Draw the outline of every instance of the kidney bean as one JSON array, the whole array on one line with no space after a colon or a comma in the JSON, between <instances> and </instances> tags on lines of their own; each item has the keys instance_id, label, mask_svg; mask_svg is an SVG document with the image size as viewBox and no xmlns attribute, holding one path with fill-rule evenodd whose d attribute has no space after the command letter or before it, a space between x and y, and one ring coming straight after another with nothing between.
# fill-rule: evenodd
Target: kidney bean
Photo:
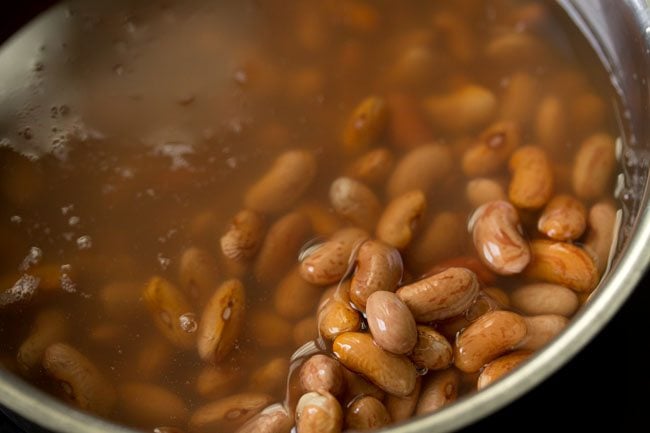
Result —
<instances>
[{"instance_id":1,"label":"kidney bean","mask_svg":"<svg viewBox=\"0 0 650 433\"><path fill-rule=\"evenodd\" d=\"M406 354L412 351L416 344L418 337L415 321L409 309L394 293L386 291L377 291L370 295L367 302L366 311L368 326L375 342L386 351L397 354Z\"/></svg>"},{"instance_id":2,"label":"kidney bean","mask_svg":"<svg viewBox=\"0 0 650 433\"><path fill-rule=\"evenodd\" d=\"M397 296L408 306L417 322L424 323L453 317L467 310L474 301L479 292L479 286L476 274L464 268L450 268L442 272L402 287L397 292Z\"/></svg>"}]
</instances>

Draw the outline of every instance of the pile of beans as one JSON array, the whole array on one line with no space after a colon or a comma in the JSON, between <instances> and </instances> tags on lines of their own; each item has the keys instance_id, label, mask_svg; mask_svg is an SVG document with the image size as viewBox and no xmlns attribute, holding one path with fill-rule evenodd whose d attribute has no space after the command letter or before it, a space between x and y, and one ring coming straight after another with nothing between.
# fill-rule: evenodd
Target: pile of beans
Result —
<instances>
[{"instance_id":1,"label":"pile of beans","mask_svg":"<svg viewBox=\"0 0 650 433\"><path fill-rule=\"evenodd\" d=\"M10 358L0 356L0 363L84 410L158 433L198 432L279 433L333 433L380 428L438 410L461 395L492 385L559 334L598 284L607 268L618 215L613 193L617 165L615 139L607 125L604 100L572 69L536 73L526 69L537 55L559 62L534 30L549 14L535 2L514 9L523 28L497 31L482 45L470 45L466 23L454 12L438 12L433 23L446 55L459 64L469 64L468 55L478 55L492 67L508 68L508 86L491 87L461 72L443 89L425 95L403 89L431 73L427 34L414 33L371 93L359 99L337 127L338 141L325 154L308 146L284 146L247 179L243 194L236 198L238 209L221 225L208 212L194 215L185 230L203 241L184 246L169 271L149 274L143 281L118 279L100 288L95 298L110 321L87 330L94 341L114 342L122 319L145 316L155 327L158 340L136 340L141 349L133 362L140 380L116 381L92 351L75 345L71 320L66 310L40 301L30 329ZM0 314L37 300L22 299L21 290L37 279L40 293L65 288L59 267L34 266L0 295ZM193 390L189 399L155 381L174 365L193 365L181 387ZM372 26L378 12L368 2L350 1L348 26ZM575 87L570 100L559 91ZM325 159L336 154L335 169Z\"/></svg>"}]
</instances>

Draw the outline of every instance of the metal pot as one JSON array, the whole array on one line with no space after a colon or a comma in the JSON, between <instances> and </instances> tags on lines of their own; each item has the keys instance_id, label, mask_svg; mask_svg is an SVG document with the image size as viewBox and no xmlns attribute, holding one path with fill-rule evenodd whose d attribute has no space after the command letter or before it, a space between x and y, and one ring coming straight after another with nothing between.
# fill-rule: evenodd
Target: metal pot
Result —
<instances>
[{"instance_id":1,"label":"metal pot","mask_svg":"<svg viewBox=\"0 0 650 433\"><path fill-rule=\"evenodd\" d=\"M392 429L401 433L437 431L441 433L457 429L493 412L529 391L565 364L602 329L632 292L643 275L650 260L650 214L647 185L650 162L650 125L646 122L650 117L650 0L555 0L567 16L578 28L603 63L609 75L616 101L622 135L620 152L623 170L620 176L618 192L623 208L621 228L611 269L589 302L572 321L570 325L555 341L510 375L481 392L464 398L435 414L415 419ZM69 433L136 433L131 430L75 410L6 372L0 370L0 403L31 421L24 428L30 431L39 431L41 426L53 431Z\"/></svg>"}]
</instances>

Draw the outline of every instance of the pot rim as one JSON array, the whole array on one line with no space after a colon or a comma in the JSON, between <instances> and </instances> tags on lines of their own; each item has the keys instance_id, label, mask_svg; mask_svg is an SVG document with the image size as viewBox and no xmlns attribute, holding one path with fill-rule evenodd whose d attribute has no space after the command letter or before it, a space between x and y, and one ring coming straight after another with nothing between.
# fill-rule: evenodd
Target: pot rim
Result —
<instances>
[{"instance_id":1,"label":"pot rim","mask_svg":"<svg viewBox=\"0 0 650 433\"><path fill-rule=\"evenodd\" d=\"M569 361L602 330L631 294L642 277L650 261L650 215L648 182L646 182L638 216L627 247L620 253L615 266L601 283L598 290L590 300L588 307L581 310L573 319L561 335L520 367L494 384L479 392L460 399L437 413L408 420L389 429L401 433L420 433L430 431L445 433L465 426L500 409L536 386ZM137 431L80 411L56 399L8 372L0 369L0 403L14 412L47 429L63 433L137 433ZM588 19L568 0L558 0L558 4L562 7L576 25L585 33L606 66L612 62L598 37L592 30ZM650 50L650 0L624 0L641 32L642 45Z\"/></svg>"}]
</instances>

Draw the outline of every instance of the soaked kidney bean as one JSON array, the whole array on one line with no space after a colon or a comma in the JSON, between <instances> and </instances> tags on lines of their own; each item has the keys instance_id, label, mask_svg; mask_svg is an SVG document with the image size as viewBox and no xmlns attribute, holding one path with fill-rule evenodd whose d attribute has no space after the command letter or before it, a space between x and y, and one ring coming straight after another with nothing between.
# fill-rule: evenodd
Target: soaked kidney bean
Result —
<instances>
[{"instance_id":1,"label":"soaked kidney bean","mask_svg":"<svg viewBox=\"0 0 650 433\"><path fill-rule=\"evenodd\" d=\"M18 85L0 120L0 366L85 411L146 431L162 433L335 433L378 429L438 411L471 391L491 386L559 337L607 272L623 216L615 192L621 145L608 98L589 63L579 63L587 49L573 49L552 7L535 0L380 1L359 0L234 2L167 2L164 12L136 8L137 23L123 22L130 38L104 38L117 25L80 2L58 49L40 52L45 68L35 68L40 90ZM69 38L83 28L85 46ZM92 71L68 78L62 71Z\"/></svg>"}]
</instances>

